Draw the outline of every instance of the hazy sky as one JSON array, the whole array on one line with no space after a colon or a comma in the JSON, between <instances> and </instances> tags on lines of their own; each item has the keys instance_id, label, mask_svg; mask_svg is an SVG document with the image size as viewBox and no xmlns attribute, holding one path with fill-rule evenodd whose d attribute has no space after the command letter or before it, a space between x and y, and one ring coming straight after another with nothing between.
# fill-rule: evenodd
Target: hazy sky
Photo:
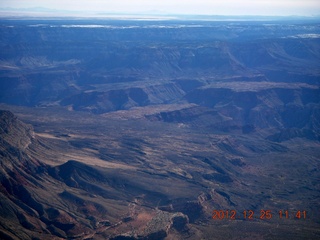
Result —
<instances>
[{"instance_id":1,"label":"hazy sky","mask_svg":"<svg viewBox=\"0 0 320 240\"><path fill-rule=\"evenodd\" d=\"M320 15L320 0L40 0L0 0L0 8L30 8L37 7L50 8L60 10L94 11L114 13L165 13L188 14L201 14L224 15L280 15L284 16L291 15Z\"/></svg>"}]
</instances>

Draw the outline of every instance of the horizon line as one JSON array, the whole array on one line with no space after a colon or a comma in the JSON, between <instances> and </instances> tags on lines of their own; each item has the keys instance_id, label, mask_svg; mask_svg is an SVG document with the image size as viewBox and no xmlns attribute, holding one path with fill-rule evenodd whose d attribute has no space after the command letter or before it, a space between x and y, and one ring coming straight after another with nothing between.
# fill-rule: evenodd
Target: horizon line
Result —
<instances>
[{"instance_id":1,"label":"horizon line","mask_svg":"<svg viewBox=\"0 0 320 240\"><path fill-rule=\"evenodd\" d=\"M0 18L11 17L38 17L40 14L43 17L73 17L90 18L94 17L101 18L108 18L108 16L129 16L168 17L215 17L222 18L226 17L243 18L300 18L307 18L309 19L320 18L320 14L314 15L313 14L309 15L296 14L284 15L252 14L204 14L178 13L154 12L150 11L140 12L119 12L94 11L72 10L65 10L49 8L40 7L24 8L18 8L4 7L0 9ZM12 15L10 14L18 14L21 16ZM3 16L2 14L7 15Z\"/></svg>"}]
</instances>

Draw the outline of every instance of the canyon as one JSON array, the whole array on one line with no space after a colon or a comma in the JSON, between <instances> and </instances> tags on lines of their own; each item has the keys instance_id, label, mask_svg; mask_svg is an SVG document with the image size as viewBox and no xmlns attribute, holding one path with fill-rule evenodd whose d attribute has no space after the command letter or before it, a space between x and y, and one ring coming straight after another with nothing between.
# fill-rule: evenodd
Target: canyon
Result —
<instances>
[{"instance_id":1,"label":"canyon","mask_svg":"<svg viewBox=\"0 0 320 240\"><path fill-rule=\"evenodd\" d=\"M320 94L320 28L317 20L293 21L145 21L89 19L1 19L0 24L0 109L1 163L0 238L5 239L271 239L316 239L320 237L319 186Z\"/></svg>"}]
</instances>

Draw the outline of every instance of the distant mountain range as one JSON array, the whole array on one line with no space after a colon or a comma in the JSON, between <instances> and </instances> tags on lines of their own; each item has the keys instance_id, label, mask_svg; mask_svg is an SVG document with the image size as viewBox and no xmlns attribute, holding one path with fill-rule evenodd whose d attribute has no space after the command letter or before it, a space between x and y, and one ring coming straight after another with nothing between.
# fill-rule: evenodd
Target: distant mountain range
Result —
<instances>
[{"instance_id":1,"label":"distant mountain range","mask_svg":"<svg viewBox=\"0 0 320 240\"><path fill-rule=\"evenodd\" d=\"M37 17L71 17L90 18L133 19L160 20L169 20L178 19L182 20L223 21L270 21L291 20L317 21L320 19L320 15L314 16L301 16L297 15L289 16L274 16L252 15L202 15L190 14L186 15L182 14L169 14L164 12L154 11L135 13L116 12L98 11L84 11L68 10L56 9L40 7L26 8L22 8L2 7L0 10L1 15L0 18L15 17L28 17L32 18Z\"/></svg>"}]
</instances>

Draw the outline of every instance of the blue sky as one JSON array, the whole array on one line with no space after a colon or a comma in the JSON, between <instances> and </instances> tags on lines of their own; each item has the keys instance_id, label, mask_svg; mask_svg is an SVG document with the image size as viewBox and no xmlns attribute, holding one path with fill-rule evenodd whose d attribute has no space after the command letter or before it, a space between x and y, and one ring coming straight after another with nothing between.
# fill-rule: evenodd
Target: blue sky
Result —
<instances>
[{"instance_id":1,"label":"blue sky","mask_svg":"<svg viewBox=\"0 0 320 240\"><path fill-rule=\"evenodd\" d=\"M134 13L181 14L194 14L227 15L260 15L279 16L300 15L305 16L320 15L320 0L218 0L220 1L212 0L40 0L0 0L0 8L30 8L39 7L60 10L88 11L95 12L122 13Z\"/></svg>"}]
</instances>

